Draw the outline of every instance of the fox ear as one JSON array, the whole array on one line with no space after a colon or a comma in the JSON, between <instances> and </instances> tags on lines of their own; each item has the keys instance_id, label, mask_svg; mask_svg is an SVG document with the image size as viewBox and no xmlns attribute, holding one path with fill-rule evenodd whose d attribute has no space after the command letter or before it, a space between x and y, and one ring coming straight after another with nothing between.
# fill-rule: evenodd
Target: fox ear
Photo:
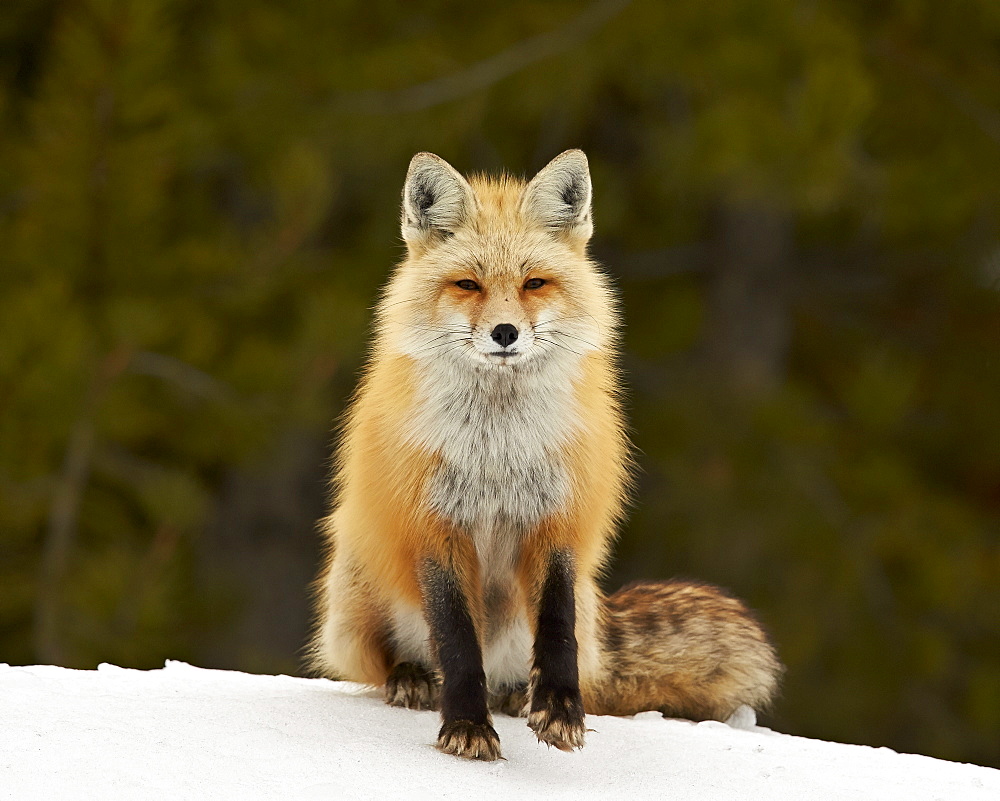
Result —
<instances>
[{"instance_id":1,"label":"fox ear","mask_svg":"<svg viewBox=\"0 0 1000 801\"><path fill-rule=\"evenodd\" d=\"M465 178L441 158L431 153L423 152L416 154L410 163L403 191L402 218L402 237L410 246L426 244L432 236L450 236L464 223L475 204L474 193Z\"/></svg>"},{"instance_id":2,"label":"fox ear","mask_svg":"<svg viewBox=\"0 0 1000 801\"><path fill-rule=\"evenodd\" d=\"M522 202L523 213L533 218L552 231L563 234L581 244L585 244L591 237L593 230L591 210L592 188L587 157L580 149L566 151L555 158L535 176L526 188Z\"/></svg>"}]
</instances>

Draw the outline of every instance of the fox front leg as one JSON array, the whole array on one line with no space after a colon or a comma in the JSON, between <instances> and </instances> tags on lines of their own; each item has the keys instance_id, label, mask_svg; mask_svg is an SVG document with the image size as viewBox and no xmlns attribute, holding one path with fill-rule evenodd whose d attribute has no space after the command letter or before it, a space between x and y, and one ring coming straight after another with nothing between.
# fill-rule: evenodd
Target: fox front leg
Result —
<instances>
[{"instance_id":1,"label":"fox front leg","mask_svg":"<svg viewBox=\"0 0 1000 801\"><path fill-rule=\"evenodd\" d=\"M421 586L424 599L425 613L442 678L441 695L442 726L438 735L437 748L443 752L466 758L491 761L501 757L499 738L493 726L487 705L486 683L481 650L467 600L456 574L431 560L424 565L421 577Z\"/></svg>"},{"instance_id":2,"label":"fox front leg","mask_svg":"<svg viewBox=\"0 0 1000 801\"><path fill-rule=\"evenodd\" d=\"M564 751L570 751L583 747L586 729L583 704L579 687L578 654L575 626L574 560L568 551L556 551L551 554L546 567L539 597L533 664L530 674L529 689L528 724L540 741Z\"/></svg>"}]
</instances>

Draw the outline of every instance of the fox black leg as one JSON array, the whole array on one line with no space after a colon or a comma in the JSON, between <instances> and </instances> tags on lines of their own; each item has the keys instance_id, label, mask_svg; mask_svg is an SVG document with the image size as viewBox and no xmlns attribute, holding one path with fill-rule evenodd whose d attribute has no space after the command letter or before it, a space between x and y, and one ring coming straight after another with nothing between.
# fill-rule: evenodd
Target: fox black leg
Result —
<instances>
[{"instance_id":1,"label":"fox black leg","mask_svg":"<svg viewBox=\"0 0 1000 801\"><path fill-rule=\"evenodd\" d=\"M472 759L491 761L501 757L499 738L493 727L487 705L486 683L481 651L467 601L454 573L433 562L426 562L421 579L426 617L442 677L440 700L443 723L438 736L437 747L443 752Z\"/></svg>"},{"instance_id":2,"label":"fox black leg","mask_svg":"<svg viewBox=\"0 0 1000 801\"><path fill-rule=\"evenodd\" d=\"M550 558L541 593L534 647L534 662L530 673L528 726L533 730L540 741L566 751L583 747L585 732L584 711L579 685L575 623L574 567L572 558L565 552L554 552Z\"/></svg>"}]
</instances>

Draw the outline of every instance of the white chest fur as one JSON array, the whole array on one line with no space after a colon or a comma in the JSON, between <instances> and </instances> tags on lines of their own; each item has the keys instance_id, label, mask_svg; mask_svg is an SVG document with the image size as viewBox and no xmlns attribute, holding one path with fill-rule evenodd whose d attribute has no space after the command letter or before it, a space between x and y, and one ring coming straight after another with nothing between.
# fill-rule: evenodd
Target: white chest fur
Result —
<instances>
[{"instance_id":1,"label":"white chest fur","mask_svg":"<svg viewBox=\"0 0 1000 801\"><path fill-rule=\"evenodd\" d=\"M527 681L531 643L530 625L513 601L516 583L514 571L523 533L565 504L571 490L565 455L566 446L582 427L573 392L574 367L552 359L542 370L476 369L460 362L444 361L421 365L420 397L408 430L409 440L440 457L440 466L426 486L428 504L471 536L479 558L487 619L483 645L484 667L490 689ZM402 613L395 627L396 646L410 658L426 660L427 628L420 617L422 636L415 636Z\"/></svg>"},{"instance_id":2,"label":"white chest fur","mask_svg":"<svg viewBox=\"0 0 1000 801\"><path fill-rule=\"evenodd\" d=\"M449 361L424 367L421 379L421 398L409 432L412 440L441 457L441 465L427 487L429 503L443 516L472 532L478 541L509 528L522 529L533 525L565 503L570 489L564 454L565 446L580 425L573 395L573 375L569 368L552 361L540 369L480 369Z\"/></svg>"}]
</instances>

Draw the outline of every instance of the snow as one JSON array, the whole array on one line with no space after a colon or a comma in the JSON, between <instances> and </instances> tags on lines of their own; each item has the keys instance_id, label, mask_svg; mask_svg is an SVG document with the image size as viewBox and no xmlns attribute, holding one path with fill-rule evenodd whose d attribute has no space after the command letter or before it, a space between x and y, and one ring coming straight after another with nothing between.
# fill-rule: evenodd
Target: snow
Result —
<instances>
[{"instance_id":1,"label":"snow","mask_svg":"<svg viewBox=\"0 0 1000 801\"><path fill-rule=\"evenodd\" d=\"M138 671L102 664L97 671L78 671L49 666L15 667L0 664L0 798L19 799L438 799L482 797L566 799L668 798L672 801L744 799L782 800L841 799L997 801L1000 797L1000 771L875 748L829 743L780 734L755 726L752 711L743 709L729 724L666 720L654 712L627 719L589 716L588 744L571 755L538 744L523 719L495 716L506 760L490 763L470 762L441 754L432 746L438 726L438 714L386 707L373 690L355 684L200 669L170 661L162 670Z\"/></svg>"}]
</instances>

